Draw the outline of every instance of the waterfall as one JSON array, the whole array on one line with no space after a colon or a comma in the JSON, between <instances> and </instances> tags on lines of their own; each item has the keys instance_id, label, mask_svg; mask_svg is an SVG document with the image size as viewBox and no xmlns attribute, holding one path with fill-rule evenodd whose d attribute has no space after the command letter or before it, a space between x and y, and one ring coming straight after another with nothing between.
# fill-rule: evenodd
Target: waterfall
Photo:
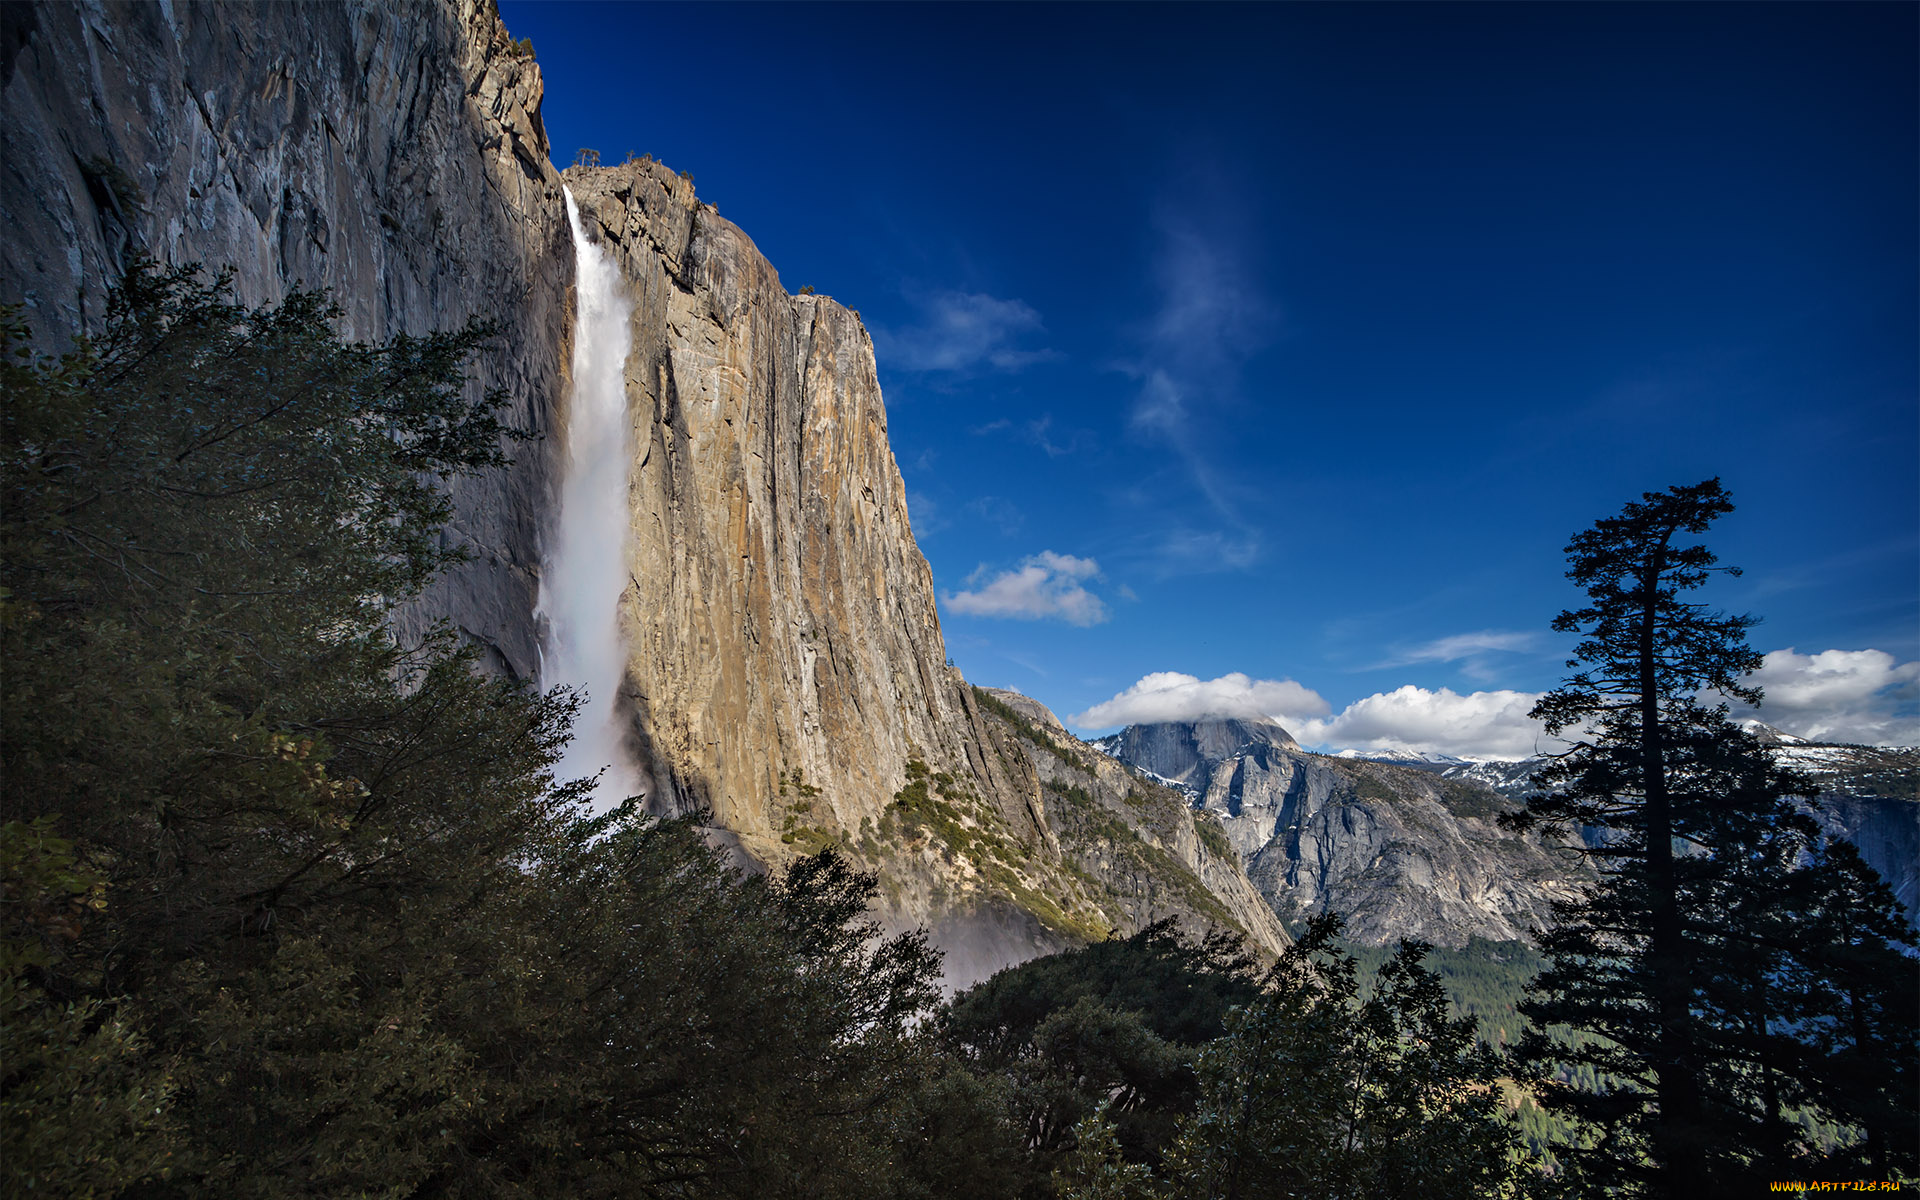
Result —
<instances>
[{"instance_id":1,"label":"waterfall","mask_svg":"<svg viewBox=\"0 0 1920 1200\"><path fill-rule=\"evenodd\" d=\"M564 415L565 453L559 508L541 577L537 611L546 629L539 668L543 687L565 685L585 694L574 724L571 743L554 771L561 781L603 772L592 798L595 812L604 812L639 790L639 773L628 751L615 700L627 659L617 611L628 576L630 437L623 370L631 347L630 308L618 267L607 252L588 241L570 188L564 197L576 255L576 305L571 384Z\"/></svg>"}]
</instances>

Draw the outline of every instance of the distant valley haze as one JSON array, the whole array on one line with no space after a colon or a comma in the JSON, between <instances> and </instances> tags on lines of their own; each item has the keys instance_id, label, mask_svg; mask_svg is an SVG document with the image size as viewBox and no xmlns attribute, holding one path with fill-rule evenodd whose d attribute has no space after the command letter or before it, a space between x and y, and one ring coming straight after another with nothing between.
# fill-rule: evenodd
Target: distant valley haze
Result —
<instances>
[{"instance_id":1,"label":"distant valley haze","mask_svg":"<svg viewBox=\"0 0 1920 1200\"><path fill-rule=\"evenodd\" d=\"M1563 578L1566 539L1645 492L1719 476L1738 505L1708 536L1722 563L1745 569L1706 590L1714 607L1756 614L1765 708L1739 712L1806 739L1886 745L1920 744L1920 304L1916 298L1916 7L1912 5L729 6L724 63L711 52L712 8L504 1L505 25L532 43L547 81L543 113L557 166L588 146L610 162L641 153L695 176L699 195L751 236L792 293L807 287L858 310L871 333L916 540L932 566L948 651L969 680L1034 696L1086 736L1141 722L1268 714L1308 748L1519 759L1545 746L1526 711L1561 678L1571 642L1548 627L1579 595Z\"/></svg>"}]
</instances>

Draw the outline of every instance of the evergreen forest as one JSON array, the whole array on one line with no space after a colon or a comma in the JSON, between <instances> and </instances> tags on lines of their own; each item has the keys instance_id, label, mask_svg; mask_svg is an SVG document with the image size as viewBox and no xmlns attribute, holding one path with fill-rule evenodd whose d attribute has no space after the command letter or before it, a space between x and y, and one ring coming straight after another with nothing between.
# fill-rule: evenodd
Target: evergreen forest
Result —
<instances>
[{"instance_id":1,"label":"evergreen forest","mask_svg":"<svg viewBox=\"0 0 1920 1200\"><path fill-rule=\"evenodd\" d=\"M764 876L736 870L691 821L588 809L590 781L554 778L576 700L487 675L448 630L398 641L392 617L453 562L445 481L497 466L525 440L465 378L493 334L479 326L370 346L342 342L326 296L299 292L269 309L238 306L224 277L141 263L126 277L100 333L51 358L4 319L0 748L0 1178L15 1197L330 1197L1193 1198L1747 1195L1770 1179L1912 1179L1919 1175L1914 937L1885 886L1845 843L1824 843L1797 807L1808 793L1702 695L1740 695L1745 627L1685 597L1715 567L1696 536L1728 505L1716 482L1650 495L1574 540L1569 561L1593 604L1560 620L1583 637L1574 674L1541 708L1577 745L1514 823L1614 830L1590 844L1603 883L1533 947L1348 948L1332 914L1310 921L1276 962L1256 962L1234 938L1185 939L1168 923L1012 967L950 998L924 933L885 934L869 914L878 884L829 847Z\"/></svg>"}]
</instances>

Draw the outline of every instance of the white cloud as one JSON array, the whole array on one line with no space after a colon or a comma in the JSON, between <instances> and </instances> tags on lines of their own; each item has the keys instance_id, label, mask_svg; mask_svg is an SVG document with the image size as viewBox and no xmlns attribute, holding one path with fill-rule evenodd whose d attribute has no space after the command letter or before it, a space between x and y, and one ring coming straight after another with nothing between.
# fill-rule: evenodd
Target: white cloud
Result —
<instances>
[{"instance_id":1,"label":"white cloud","mask_svg":"<svg viewBox=\"0 0 1920 1200\"><path fill-rule=\"evenodd\" d=\"M1040 315L1023 301L955 291L938 291L915 298L923 316L919 324L898 330L873 329L877 355L884 366L919 372L963 372L984 366L1012 372L1056 356L1051 350L1018 348L1017 342L1026 335L1045 332Z\"/></svg>"},{"instance_id":2,"label":"white cloud","mask_svg":"<svg viewBox=\"0 0 1920 1200\"><path fill-rule=\"evenodd\" d=\"M1024 513L1008 499L992 495L985 495L966 503L965 511L979 520L997 527L1003 536L1012 536L1018 533L1024 523Z\"/></svg>"},{"instance_id":3,"label":"white cloud","mask_svg":"<svg viewBox=\"0 0 1920 1200\"><path fill-rule=\"evenodd\" d=\"M1848 651L1832 649L1804 656L1791 647L1766 654L1761 667L1748 678L1766 693L1758 718L1785 731L1808 739L1884 745L1920 744L1920 661L1899 664L1892 654L1874 649Z\"/></svg>"},{"instance_id":4,"label":"white cloud","mask_svg":"<svg viewBox=\"0 0 1920 1200\"><path fill-rule=\"evenodd\" d=\"M1268 716L1278 721L1304 745L1338 749L1351 748L1406 753L1432 753L1485 758L1520 758L1532 754L1547 742L1538 723L1526 717L1539 694L1513 691L1490 691L1461 695L1444 688L1436 692L1411 686L1361 699L1336 715L1321 695L1293 680L1256 679L1236 671L1208 681L1175 671L1149 674L1116 696L1068 719L1075 727L1092 730L1130 724L1199 720L1208 718Z\"/></svg>"},{"instance_id":5,"label":"white cloud","mask_svg":"<svg viewBox=\"0 0 1920 1200\"><path fill-rule=\"evenodd\" d=\"M1295 714L1303 718L1329 712L1329 706L1318 694L1292 680L1256 680L1242 673L1231 673L1209 681L1178 672L1157 672L1146 676L1113 698L1069 718L1078 728L1097 729L1130 724L1200 720L1205 718L1275 716L1285 725Z\"/></svg>"},{"instance_id":6,"label":"white cloud","mask_svg":"<svg viewBox=\"0 0 1920 1200\"><path fill-rule=\"evenodd\" d=\"M1078 626L1090 626L1108 620L1107 608L1100 598L1083 585L1101 576L1096 560L1044 551L1023 560L1017 569L1000 573L975 590L946 594L941 598L950 612L968 615L1022 619L1060 618ZM978 583L985 574L984 567L967 580L971 584Z\"/></svg>"},{"instance_id":7,"label":"white cloud","mask_svg":"<svg viewBox=\"0 0 1920 1200\"><path fill-rule=\"evenodd\" d=\"M1198 720L1207 717L1268 715L1279 721L1302 745L1329 751L1352 749L1405 754L1440 754L1479 759L1520 759L1562 746L1528 715L1542 693L1501 689L1463 694L1408 685L1359 699L1336 714L1319 694L1292 680L1257 680L1236 672L1209 681L1173 671L1150 674L1110 699L1068 719L1076 727L1092 730L1127 724ZM1920 661L1901 663L1882 650L1830 650L1805 656L1790 648L1769 653L1750 680L1767 692L1759 718L1787 732L1810 739L1885 745L1920 745ZM1452 661L1444 652L1519 648L1524 636L1488 632L1440 640L1420 649L1429 655L1417 661Z\"/></svg>"},{"instance_id":8,"label":"white cloud","mask_svg":"<svg viewBox=\"0 0 1920 1200\"><path fill-rule=\"evenodd\" d=\"M1137 332L1141 355L1119 366L1140 383L1127 419L1134 434L1172 456L1218 520L1213 536L1247 549L1241 558L1213 560L1212 566L1240 567L1257 557L1261 534L1257 522L1245 515L1257 496L1234 477L1210 442L1207 426L1215 408L1238 393L1242 370L1248 358L1268 342L1276 321L1274 309L1249 266L1256 258L1235 214L1222 209L1197 222L1184 198L1176 213L1160 221L1161 245L1153 268L1159 291L1159 307ZM1170 571L1180 567L1169 558Z\"/></svg>"},{"instance_id":9,"label":"white cloud","mask_svg":"<svg viewBox=\"0 0 1920 1200\"><path fill-rule=\"evenodd\" d=\"M1507 690L1483 691L1462 695L1444 687L1435 692L1408 684L1390 692L1375 694L1356 701L1330 719L1301 722L1290 730L1305 745L1410 753L1445 754L1463 757L1519 759L1551 747L1539 723L1527 716L1540 694Z\"/></svg>"}]
</instances>

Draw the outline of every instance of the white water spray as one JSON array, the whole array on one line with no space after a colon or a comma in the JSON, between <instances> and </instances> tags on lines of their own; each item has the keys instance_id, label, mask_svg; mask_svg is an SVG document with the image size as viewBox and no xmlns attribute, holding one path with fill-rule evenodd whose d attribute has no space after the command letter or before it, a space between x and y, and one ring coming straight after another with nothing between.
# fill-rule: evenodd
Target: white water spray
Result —
<instances>
[{"instance_id":1,"label":"white water spray","mask_svg":"<svg viewBox=\"0 0 1920 1200\"><path fill-rule=\"evenodd\" d=\"M584 692L586 699L574 722L572 740L556 770L558 780L576 779L604 770L593 796L594 811L603 813L640 789L638 773L627 750L615 700L627 659L617 613L628 570L630 437L623 370L631 347L630 307L617 266L603 249L588 242L570 189L564 197L576 253L576 320L572 358L572 382L565 414L565 463L555 533L542 572L538 610L547 627L540 668L543 687L562 685Z\"/></svg>"}]
</instances>

